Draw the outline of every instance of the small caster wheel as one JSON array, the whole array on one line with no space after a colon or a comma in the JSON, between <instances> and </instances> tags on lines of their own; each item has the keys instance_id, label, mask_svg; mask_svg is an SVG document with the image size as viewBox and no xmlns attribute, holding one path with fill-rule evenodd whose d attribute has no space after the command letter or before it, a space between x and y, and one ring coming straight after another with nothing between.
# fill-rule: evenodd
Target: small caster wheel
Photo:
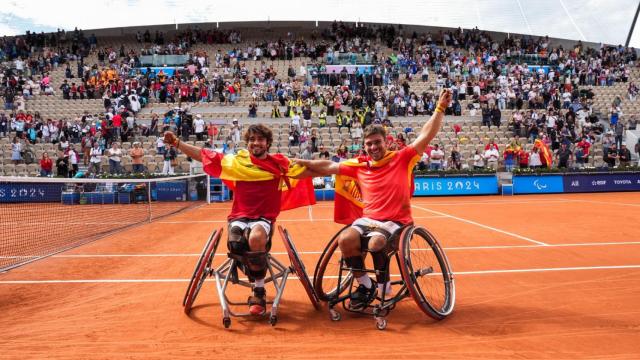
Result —
<instances>
[{"instance_id":1,"label":"small caster wheel","mask_svg":"<svg viewBox=\"0 0 640 360\"><path fill-rule=\"evenodd\" d=\"M330 317L332 321L340 321L341 319L341 315L338 311L331 309L330 312Z\"/></svg>"},{"instance_id":2,"label":"small caster wheel","mask_svg":"<svg viewBox=\"0 0 640 360\"><path fill-rule=\"evenodd\" d=\"M229 328L231 324L231 319L229 317L225 317L224 319L223 317L223 324L225 328Z\"/></svg>"},{"instance_id":3,"label":"small caster wheel","mask_svg":"<svg viewBox=\"0 0 640 360\"><path fill-rule=\"evenodd\" d=\"M385 330L387 326L387 320L383 318L378 318L380 319L376 319L376 328L379 330Z\"/></svg>"},{"instance_id":4,"label":"small caster wheel","mask_svg":"<svg viewBox=\"0 0 640 360\"><path fill-rule=\"evenodd\" d=\"M269 320L269 322L271 326L275 326L276 325L278 320L277 317L278 316L271 316Z\"/></svg>"}]
</instances>

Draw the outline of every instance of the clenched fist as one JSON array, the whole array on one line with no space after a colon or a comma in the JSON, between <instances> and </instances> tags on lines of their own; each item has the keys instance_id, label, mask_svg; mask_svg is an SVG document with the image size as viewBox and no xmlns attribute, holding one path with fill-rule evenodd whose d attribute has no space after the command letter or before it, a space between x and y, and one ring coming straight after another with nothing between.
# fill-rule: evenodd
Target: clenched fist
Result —
<instances>
[{"instance_id":1,"label":"clenched fist","mask_svg":"<svg viewBox=\"0 0 640 360\"><path fill-rule=\"evenodd\" d=\"M443 109L447 109L451 103L452 101L452 91L449 89L443 89L440 94L440 96L438 102L438 107L440 107Z\"/></svg>"},{"instance_id":2,"label":"clenched fist","mask_svg":"<svg viewBox=\"0 0 640 360\"><path fill-rule=\"evenodd\" d=\"M167 131L164 133L164 137L163 139L166 144L174 145L175 146L178 140L177 136L172 132L171 131Z\"/></svg>"}]
</instances>

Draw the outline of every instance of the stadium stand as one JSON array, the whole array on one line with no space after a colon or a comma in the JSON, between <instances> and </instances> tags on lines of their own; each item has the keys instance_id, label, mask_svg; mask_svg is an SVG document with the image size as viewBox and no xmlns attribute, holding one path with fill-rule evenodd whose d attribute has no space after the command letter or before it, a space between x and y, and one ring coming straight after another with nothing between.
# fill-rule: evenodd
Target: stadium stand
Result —
<instances>
[{"instance_id":1,"label":"stadium stand","mask_svg":"<svg viewBox=\"0 0 640 360\"><path fill-rule=\"evenodd\" d=\"M355 26L336 22L325 28L275 28L267 33L259 29L209 30L191 29L163 33L152 29L134 36L108 37L88 36L81 31L34 34L1 39L0 159L3 165L0 175L41 175L40 160L45 152L54 160L52 175L68 172L76 161L80 170L89 173L93 161L98 172L132 172L134 163L142 163L147 172L190 172L191 164L183 154L168 159L161 138L163 129L172 129L192 144L229 152L244 146L240 134L242 127L251 122L265 122L275 130L272 150L293 156L318 157L325 151L336 160L359 154L361 128L374 122L386 125L390 134L388 141L398 148L411 141L434 109L437 94L444 86L454 90L454 101L443 128L434 142L446 153L444 167L469 168L489 165L485 155L491 143L497 143L500 170L507 169L512 160L527 167L535 139L540 139L555 152L566 142L572 154L585 154L583 167L624 166L629 162L606 163L613 142L619 148L626 139L626 130L635 130L640 107L637 101L639 71L636 50L619 46L591 48L578 41L571 46L542 37L516 36L473 30L407 32L397 25ZM122 155L106 156L113 141L121 143ZM134 160L129 151L137 141L144 152ZM96 141L104 156L91 157L91 146ZM119 158L122 169L114 169L109 160ZM428 168L430 154L424 155L421 167ZM635 144L626 144L633 154ZM73 147L78 156L68 152Z\"/></svg>"}]
</instances>

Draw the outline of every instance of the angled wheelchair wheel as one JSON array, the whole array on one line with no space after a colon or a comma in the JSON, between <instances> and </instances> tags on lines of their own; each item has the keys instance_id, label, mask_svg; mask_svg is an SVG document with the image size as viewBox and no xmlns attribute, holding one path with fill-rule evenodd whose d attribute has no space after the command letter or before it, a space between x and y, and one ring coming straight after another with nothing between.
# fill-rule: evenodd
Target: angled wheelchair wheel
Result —
<instances>
[{"instance_id":1,"label":"angled wheelchair wheel","mask_svg":"<svg viewBox=\"0 0 640 360\"><path fill-rule=\"evenodd\" d=\"M218 230L214 230L206 244L200 257L197 263L183 300L184 313L188 314L190 313L192 306L207 276L211 274L213 259L223 231L222 228Z\"/></svg>"},{"instance_id":2,"label":"angled wheelchair wheel","mask_svg":"<svg viewBox=\"0 0 640 360\"><path fill-rule=\"evenodd\" d=\"M351 271L341 273L340 284L338 284L338 276L341 270L340 269L342 253L338 249L338 236L347 226L346 226L335 234L325 248L319 259L314 272L314 288L319 299L323 301L329 301L335 298L345 290L352 281L353 275Z\"/></svg>"},{"instance_id":3,"label":"angled wheelchair wheel","mask_svg":"<svg viewBox=\"0 0 640 360\"><path fill-rule=\"evenodd\" d=\"M452 272L447 257L434 236L422 227L410 226L404 230L401 236L400 252L402 277L412 298L418 306L424 313L437 320L441 320L450 314L453 310L455 302L455 286Z\"/></svg>"},{"instance_id":4,"label":"angled wheelchair wheel","mask_svg":"<svg viewBox=\"0 0 640 360\"><path fill-rule=\"evenodd\" d=\"M292 268L302 284L305 291L309 298L311 303L317 311L319 308L319 301L306 271L306 269L298 254L294 244L287 230L282 228L281 226L278 226L278 230L283 241L291 263Z\"/></svg>"}]
</instances>

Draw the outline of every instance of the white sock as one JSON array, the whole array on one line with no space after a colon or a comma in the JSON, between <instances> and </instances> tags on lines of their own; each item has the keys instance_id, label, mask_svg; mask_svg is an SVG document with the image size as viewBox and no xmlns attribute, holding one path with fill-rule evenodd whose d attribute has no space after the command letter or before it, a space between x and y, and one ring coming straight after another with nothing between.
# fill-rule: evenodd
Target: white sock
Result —
<instances>
[{"instance_id":1,"label":"white sock","mask_svg":"<svg viewBox=\"0 0 640 360\"><path fill-rule=\"evenodd\" d=\"M372 283L371 278L367 275L366 274L357 278L358 283L365 286L365 287L370 288L372 287Z\"/></svg>"},{"instance_id":2,"label":"white sock","mask_svg":"<svg viewBox=\"0 0 640 360\"><path fill-rule=\"evenodd\" d=\"M378 289L378 293L381 294L383 293L383 290L386 284L385 296L391 294L391 282L389 281L381 285L380 283L377 285Z\"/></svg>"},{"instance_id":3,"label":"white sock","mask_svg":"<svg viewBox=\"0 0 640 360\"><path fill-rule=\"evenodd\" d=\"M256 279L254 284L254 288L257 287L263 287L264 289L265 280L263 279Z\"/></svg>"}]
</instances>

